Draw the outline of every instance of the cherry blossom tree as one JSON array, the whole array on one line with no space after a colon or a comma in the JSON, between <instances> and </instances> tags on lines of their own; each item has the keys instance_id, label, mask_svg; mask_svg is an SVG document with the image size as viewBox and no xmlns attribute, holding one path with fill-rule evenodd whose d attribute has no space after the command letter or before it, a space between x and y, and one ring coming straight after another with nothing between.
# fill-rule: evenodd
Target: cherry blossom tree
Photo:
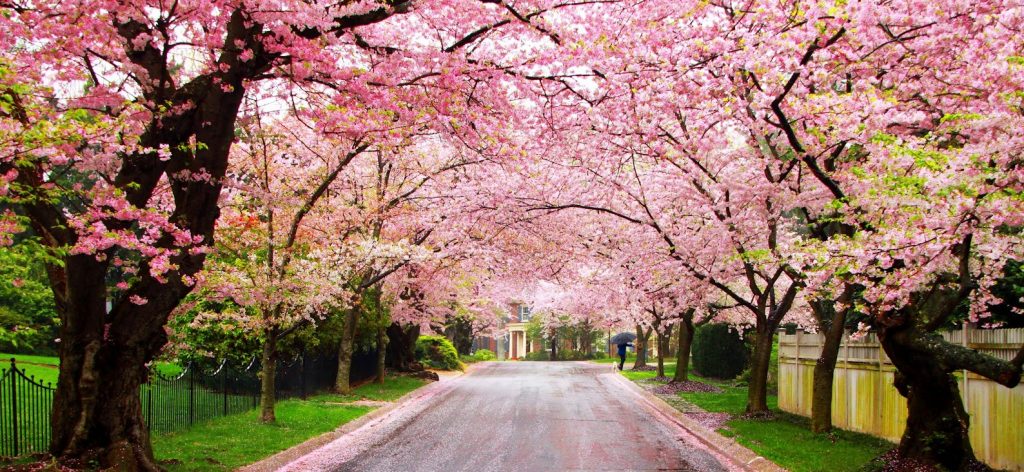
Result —
<instances>
[{"instance_id":1,"label":"cherry blossom tree","mask_svg":"<svg viewBox=\"0 0 1024 472\"><path fill-rule=\"evenodd\" d=\"M966 433L969 424L952 371L965 369L1012 388L1019 382L1024 351L1011 360L1000 360L945 342L933 331L948 325L960 306L969 304L971 319L983 319L993 301L989 290L1008 259L1020 259L1019 220L1019 185L1021 69L1013 65L1020 50L1021 5L997 2L983 5L943 2L920 9L904 4L850 4L831 12L811 9L794 17L787 11L769 9L741 21L749 32L768 26L763 39L742 49L748 73L737 75L734 87L746 113L734 115L763 137L765 146L778 152L779 160L796 162L834 201L822 210L808 212L821 245L806 252L823 258L810 284L823 288L843 304L851 288L864 287L852 302L865 314L899 373L894 384L908 400L909 419L897 452L906 460L952 469L965 469L976 462Z\"/></svg>"},{"instance_id":2,"label":"cherry blossom tree","mask_svg":"<svg viewBox=\"0 0 1024 472\"><path fill-rule=\"evenodd\" d=\"M333 212L345 210L333 205L322 205L339 177L356 158L371 148L365 136L352 141L320 140L312 127L293 116L263 124L268 118L255 113L243 120L239 142L232 151L236 154L228 171L228 189L225 193L224 212L216 231L218 256L205 266L203 287L210 293L230 300L243 309L228 313L230 319L249 314L248 325L252 326L262 343L261 370L261 422L274 422L275 378L279 342L297 329L324 317L330 312L346 308L337 304L349 300L342 281L350 277L351 261L359 249L346 246L345 241L324 240L321 235L333 227ZM199 315L195 322L218 322L224 313Z\"/></svg>"},{"instance_id":3,"label":"cherry blossom tree","mask_svg":"<svg viewBox=\"0 0 1024 472\"><path fill-rule=\"evenodd\" d=\"M1017 190L1020 146L1020 6L1006 1L981 4L940 2L927 5L862 3L829 6L755 3L739 9L733 4L695 5L686 19L668 16L646 27L649 49L631 48L640 64L671 63L659 80L670 80L686 108L665 113L696 132L708 131L710 122L738 128L748 146L774 158L776 169L790 167L802 184L817 186L818 191L801 191L788 206L807 231L787 247L808 286L825 312L844 313L850 304L865 313L899 372L895 386L908 398L909 418L898 452L910 461L952 469L970 468L975 461L966 433L968 422L952 372L963 368L1010 387L1019 383L1024 352L1010 360L998 360L943 342L933 331L948 324L961 305L970 304L972 318L983 317L992 301L988 289L1008 259L1019 259Z\"/></svg>"},{"instance_id":4,"label":"cherry blossom tree","mask_svg":"<svg viewBox=\"0 0 1024 472\"><path fill-rule=\"evenodd\" d=\"M286 101L303 100L302 85L338 99L337 128L361 134L360 120L345 119L345 110L359 110L359 102L398 118L400 127L427 111L438 122L479 120L478 128L502 106L477 107L484 102L501 103L509 96L497 83L518 77L511 73L532 55L545 54L561 41L541 20L547 12L567 5L556 3L510 5L485 2L448 2L362 1L337 3L305 2L170 2L86 0L72 3L7 1L0 4L0 45L5 53L3 128L6 152L0 168L6 194L17 200L34 232L50 247L71 249L63 264L50 266L51 279L62 321L61 373L54 405L51 453L62 458L98 457L103 466L156 470L136 391L146 375L145 367L166 343L166 318L192 287L213 241L218 205L240 107L245 96L256 93ZM107 275L126 262L138 271L107 312ZM384 90L406 90L408 100L397 100ZM13 227L9 213L3 218L4 241ZM518 38L528 38L529 48L520 48ZM27 94L23 84L40 84Z\"/></svg>"}]
</instances>

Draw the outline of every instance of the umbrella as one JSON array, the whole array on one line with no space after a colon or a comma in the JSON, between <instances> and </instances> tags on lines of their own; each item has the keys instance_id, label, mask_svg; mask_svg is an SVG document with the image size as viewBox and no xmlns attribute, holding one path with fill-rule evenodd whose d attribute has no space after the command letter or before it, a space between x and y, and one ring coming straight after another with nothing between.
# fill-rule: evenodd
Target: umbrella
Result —
<instances>
[{"instance_id":1,"label":"umbrella","mask_svg":"<svg viewBox=\"0 0 1024 472\"><path fill-rule=\"evenodd\" d=\"M622 332L613 336L610 340L610 344L626 344L633 341L638 338L634 333L630 332Z\"/></svg>"}]
</instances>

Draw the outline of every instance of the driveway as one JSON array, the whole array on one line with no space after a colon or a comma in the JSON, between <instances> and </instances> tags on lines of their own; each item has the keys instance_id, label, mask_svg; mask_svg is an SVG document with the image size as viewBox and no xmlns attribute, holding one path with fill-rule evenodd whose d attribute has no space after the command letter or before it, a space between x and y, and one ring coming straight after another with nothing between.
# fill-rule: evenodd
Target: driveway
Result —
<instances>
[{"instance_id":1,"label":"driveway","mask_svg":"<svg viewBox=\"0 0 1024 472\"><path fill-rule=\"evenodd\" d=\"M390 413L289 464L286 470L379 471L594 471L648 470L719 471L736 469L728 460L704 449L698 440L660 415L655 415L640 406L640 397L623 386L609 366L577 362L506 362L481 364L464 377L427 386L426 391Z\"/></svg>"}]
</instances>

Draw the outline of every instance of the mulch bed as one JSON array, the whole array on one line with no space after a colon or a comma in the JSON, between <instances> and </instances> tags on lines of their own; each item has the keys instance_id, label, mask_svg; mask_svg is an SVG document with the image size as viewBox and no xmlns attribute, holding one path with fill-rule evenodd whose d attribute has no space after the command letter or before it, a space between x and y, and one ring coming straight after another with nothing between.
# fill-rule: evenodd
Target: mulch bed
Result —
<instances>
[{"instance_id":1,"label":"mulch bed","mask_svg":"<svg viewBox=\"0 0 1024 472\"><path fill-rule=\"evenodd\" d=\"M901 457L896 449L893 449L872 460L868 465L876 468L870 469L885 472L902 472L906 471L925 472L937 472L940 470L934 466L907 458ZM981 462L976 461L966 465L962 470L966 472L991 472L993 469Z\"/></svg>"},{"instance_id":2,"label":"mulch bed","mask_svg":"<svg viewBox=\"0 0 1024 472\"><path fill-rule=\"evenodd\" d=\"M686 381L684 382L680 382L670 383L652 388L652 391L657 394L668 395L686 392L697 392L720 393L723 391L716 386L701 382L691 381Z\"/></svg>"},{"instance_id":3,"label":"mulch bed","mask_svg":"<svg viewBox=\"0 0 1024 472\"><path fill-rule=\"evenodd\" d=\"M640 367L635 367L629 370L640 372L641 371L655 371L658 369L654 366L645 365Z\"/></svg>"}]
</instances>

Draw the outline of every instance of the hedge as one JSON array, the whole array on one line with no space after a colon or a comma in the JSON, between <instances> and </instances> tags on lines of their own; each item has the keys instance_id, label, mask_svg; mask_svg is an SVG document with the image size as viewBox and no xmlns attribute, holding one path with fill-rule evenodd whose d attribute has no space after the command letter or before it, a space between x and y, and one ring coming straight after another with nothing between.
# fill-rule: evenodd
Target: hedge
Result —
<instances>
[{"instance_id":1,"label":"hedge","mask_svg":"<svg viewBox=\"0 0 1024 472\"><path fill-rule=\"evenodd\" d=\"M733 379L745 370L749 356L747 348L737 332L724 324L711 324L700 327L695 333L692 348L693 366L702 376L723 379Z\"/></svg>"}]
</instances>

